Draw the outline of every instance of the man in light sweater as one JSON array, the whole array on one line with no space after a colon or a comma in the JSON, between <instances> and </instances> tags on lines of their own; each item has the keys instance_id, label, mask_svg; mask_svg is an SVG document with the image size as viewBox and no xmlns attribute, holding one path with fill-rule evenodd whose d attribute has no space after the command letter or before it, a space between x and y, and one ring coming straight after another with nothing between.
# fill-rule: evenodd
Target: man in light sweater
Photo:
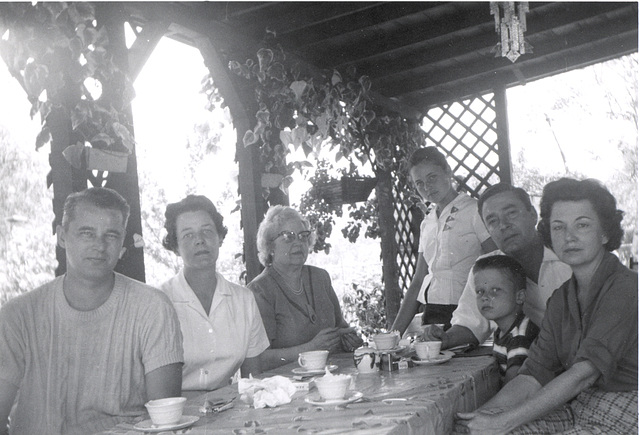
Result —
<instances>
[{"instance_id":1,"label":"man in light sweater","mask_svg":"<svg viewBox=\"0 0 640 435\"><path fill-rule=\"evenodd\" d=\"M5 303L0 310L0 434L6 433L10 413L8 433L15 434L95 433L142 415L147 400L181 395L182 338L176 313L167 297L157 290L113 271L123 251L123 244L130 207L116 191L104 188L93 188L70 195L65 201L62 225L57 227L58 244L66 250L67 272L49 283Z\"/></svg>"},{"instance_id":2,"label":"man in light sweater","mask_svg":"<svg viewBox=\"0 0 640 435\"><path fill-rule=\"evenodd\" d=\"M478 210L491 237L500 249L484 256L502 254L507 255L517 260L524 268L527 276L524 312L535 324L540 325L545 312L547 300L555 290L571 277L571 268L560 261L552 250L545 247L541 238L536 229L537 213L530 200L529 196L524 190L505 183L499 183L486 189L478 200ZM483 342L489 337L491 330L490 322L483 317L477 308L474 281L471 272L451 321L452 327L445 332L436 325L431 325L425 332L425 338L432 340L441 340L443 349L469 344L476 345Z\"/></svg>"}]
</instances>

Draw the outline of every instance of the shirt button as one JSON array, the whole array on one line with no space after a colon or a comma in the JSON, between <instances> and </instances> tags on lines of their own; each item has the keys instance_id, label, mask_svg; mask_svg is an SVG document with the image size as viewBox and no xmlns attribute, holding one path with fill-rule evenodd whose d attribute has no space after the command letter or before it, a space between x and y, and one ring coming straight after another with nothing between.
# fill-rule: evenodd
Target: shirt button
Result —
<instances>
[{"instance_id":1,"label":"shirt button","mask_svg":"<svg viewBox=\"0 0 640 435\"><path fill-rule=\"evenodd\" d=\"M209 329L208 333L209 331L209 333L213 333L213 329Z\"/></svg>"}]
</instances>

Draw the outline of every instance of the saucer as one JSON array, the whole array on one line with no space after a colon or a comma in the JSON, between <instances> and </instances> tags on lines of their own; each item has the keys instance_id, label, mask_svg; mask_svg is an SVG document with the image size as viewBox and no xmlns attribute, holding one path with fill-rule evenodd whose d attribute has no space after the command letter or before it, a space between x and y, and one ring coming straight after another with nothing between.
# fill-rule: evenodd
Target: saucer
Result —
<instances>
[{"instance_id":1,"label":"saucer","mask_svg":"<svg viewBox=\"0 0 640 435\"><path fill-rule=\"evenodd\" d=\"M324 374L325 372L325 368L319 369L307 369L300 367L292 369L292 373L299 375L303 375ZM327 366L328 370L332 372L338 368L338 366L333 364Z\"/></svg>"},{"instance_id":2,"label":"saucer","mask_svg":"<svg viewBox=\"0 0 640 435\"><path fill-rule=\"evenodd\" d=\"M412 357L411 361L415 364L420 365L435 365L443 363L448 361L455 355L454 352L448 351L442 351L438 356L432 359L424 360L418 359L418 357Z\"/></svg>"},{"instance_id":3,"label":"saucer","mask_svg":"<svg viewBox=\"0 0 640 435\"><path fill-rule=\"evenodd\" d=\"M381 350L377 349L373 349L375 352L380 353L396 353L401 351L405 349L407 347L405 346L396 346L396 347L389 349L385 349Z\"/></svg>"},{"instance_id":4,"label":"saucer","mask_svg":"<svg viewBox=\"0 0 640 435\"><path fill-rule=\"evenodd\" d=\"M355 391L350 393L349 397L342 399L337 399L327 400L323 399L318 395L313 395L315 396L305 398L305 402L314 405L341 405L351 403L363 397L363 393Z\"/></svg>"},{"instance_id":5,"label":"saucer","mask_svg":"<svg viewBox=\"0 0 640 435\"><path fill-rule=\"evenodd\" d=\"M150 433L154 433L159 432L176 430L188 427L190 426L199 420L199 416L183 415L178 423L169 425L162 425L158 426L154 425L150 419L140 422L134 425L133 428L139 431Z\"/></svg>"}]
</instances>

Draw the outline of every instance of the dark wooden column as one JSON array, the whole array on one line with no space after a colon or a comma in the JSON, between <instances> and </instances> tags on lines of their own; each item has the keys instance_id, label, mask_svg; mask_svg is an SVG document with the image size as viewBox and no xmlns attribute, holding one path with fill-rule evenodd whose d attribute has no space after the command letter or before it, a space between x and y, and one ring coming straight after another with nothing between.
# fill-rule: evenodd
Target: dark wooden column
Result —
<instances>
[{"instance_id":1,"label":"dark wooden column","mask_svg":"<svg viewBox=\"0 0 640 435\"><path fill-rule=\"evenodd\" d=\"M244 247L243 251L247 274L247 283L261 272L262 268L257 255L257 229L266 211L266 202L262 196L261 175L259 150L257 146L245 147L243 141L244 132L253 128L255 120L256 103L252 88L242 88L236 85L238 78L232 77L224 61L208 37L196 37L195 41L213 78L215 83L230 109L237 134L236 156L239 166L239 191L242 203L241 217L244 239Z\"/></svg>"},{"instance_id":2,"label":"dark wooden column","mask_svg":"<svg viewBox=\"0 0 640 435\"><path fill-rule=\"evenodd\" d=\"M142 234L141 216L136 153L135 148L129 157L126 173L110 173L105 187L111 188L119 192L127 201L131 208L131 212L127 227L127 234L125 240L127 251L115 270L135 279L145 282L144 256L142 249L133 249L133 234ZM126 15L122 3L96 3L96 19L99 26L105 26L109 39L109 48L115 64L124 74L128 74L128 52L125 41L124 26ZM133 119L130 102L123 99L123 83L115 81L124 79L123 76L115 75L113 81L103 83L103 93L101 98L118 110L121 116L121 121L133 136Z\"/></svg>"},{"instance_id":3,"label":"dark wooden column","mask_svg":"<svg viewBox=\"0 0 640 435\"><path fill-rule=\"evenodd\" d=\"M379 170L375 172L377 177L376 194L378 201L378 216L381 239L381 248L383 267L383 276L385 299L385 304L388 327L390 327L398 312L400 307L402 293L399 284L399 277L397 261L397 256L398 248L396 240L396 223L394 215L393 196L393 181L390 172Z\"/></svg>"},{"instance_id":4,"label":"dark wooden column","mask_svg":"<svg viewBox=\"0 0 640 435\"><path fill-rule=\"evenodd\" d=\"M502 87L494 89L496 109L497 138L499 161L500 182L512 183L512 172L510 146L507 109L506 89Z\"/></svg>"}]
</instances>

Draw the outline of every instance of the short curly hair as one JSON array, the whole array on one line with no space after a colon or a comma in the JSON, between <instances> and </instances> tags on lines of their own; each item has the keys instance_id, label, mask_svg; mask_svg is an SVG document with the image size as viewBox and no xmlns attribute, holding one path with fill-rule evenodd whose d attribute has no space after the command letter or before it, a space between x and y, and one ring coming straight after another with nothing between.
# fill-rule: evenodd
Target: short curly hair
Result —
<instances>
[{"instance_id":1,"label":"short curly hair","mask_svg":"<svg viewBox=\"0 0 640 435\"><path fill-rule=\"evenodd\" d=\"M537 228L543 239L546 246L551 248L550 217L554 203L561 201L577 201L588 200L595 210L608 241L604 246L607 251L612 251L620 247L623 234L621 223L624 213L616 207L616 199L605 186L595 179L578 180L569 178L562 178L547 184L544 188L540 204L540 221Z\"/></svg>"},{"instance_id":2,"label":"short curly hair","mask_svg":"<svg viewBox=\"0 0 640 435\"><path fill-rule=\"evenodd\" d=\"M202 195L190 195L176 203L168 204L165 213L165 223L164 227L168 233L163 239L162 244L165 249L178 253L177 235L177 220L178 216L186 212L203 211L209 214L213 221L217 231L220 241L223 241L227 233L227 229L223 223L223 217L217 210L214 204L206 197Z\"/></svg>"},{"instance_id":3,"label":"short curly hair","mask_svg":"<svg viewBox=\"0 0 640 435\"><path fill-rule=\"evenodd\" d=\"M262 222L260 223L257 234L257 242L258 256L259 260L263 266L268 266L272 264L273 260L272 252L275 239L281 231L281 229L287 221L294 219L300 220L305 228L311 232L309 239L309 250L315 245L316 236L315 232L311 227L309 220L302 215L295 209L288 206L276 205L269 208Z\"/></svg>"}]
</instances>

